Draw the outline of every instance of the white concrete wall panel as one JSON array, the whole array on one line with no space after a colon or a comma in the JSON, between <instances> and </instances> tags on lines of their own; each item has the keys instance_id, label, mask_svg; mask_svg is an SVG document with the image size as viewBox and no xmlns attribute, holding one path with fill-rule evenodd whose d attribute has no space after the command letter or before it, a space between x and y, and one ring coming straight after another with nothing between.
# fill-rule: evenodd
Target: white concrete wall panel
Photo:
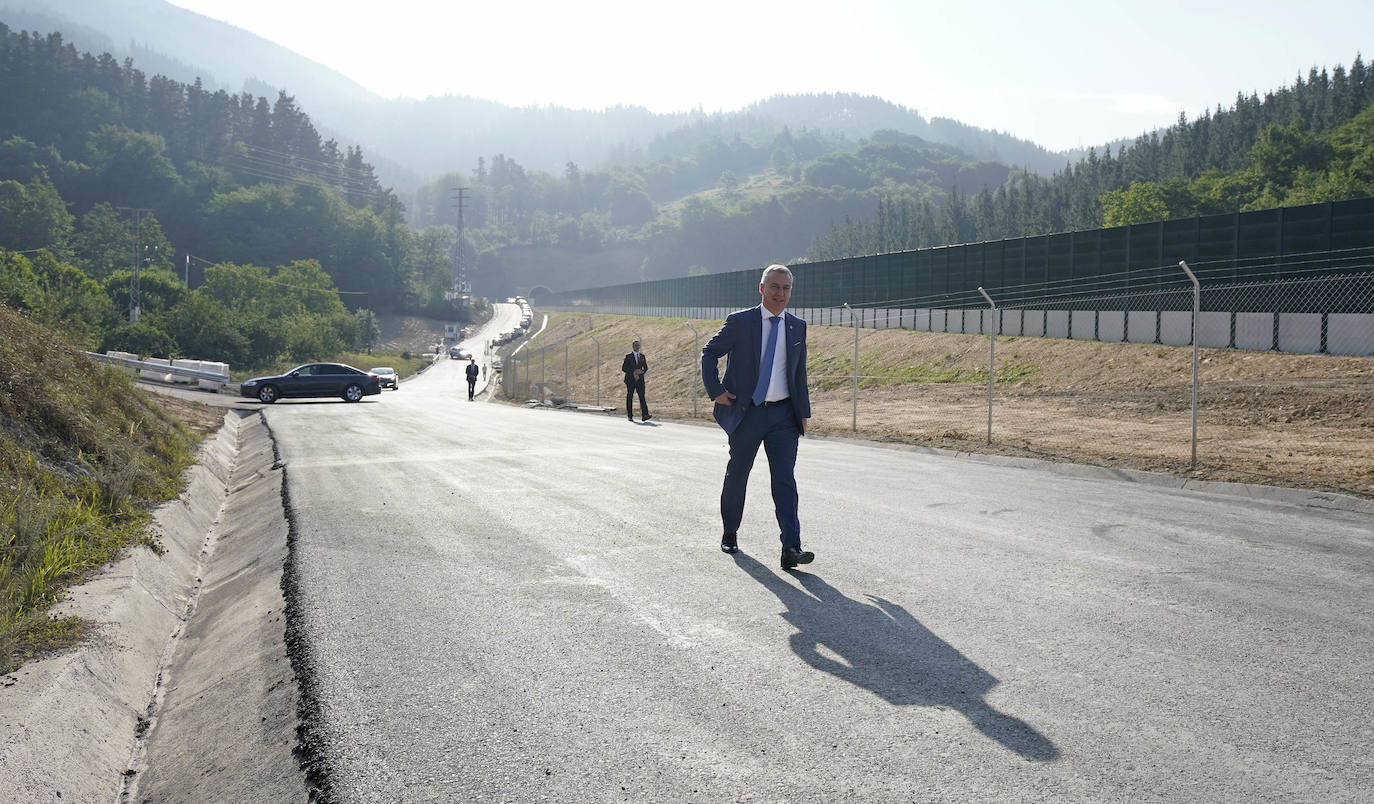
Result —
<instances>
[{"instance_id":1,"label":"white concrete wall panel","mask_svg":"<svg viewBox=\"0 0 1374 804\"><path fill-rule=\"evenodd\" d=\"M1374 314L1339 314L1333 313L1328 315L1327 350L1330 354L1364 356L1374 355Z\"/></svg>"},{"instance_id":2,"label":"white concrete wall panel","mask_svg":"<svg viewBox=\"0 0 1374 804\"><path fill-rule=\"evenodd\" d=\"M1070 311L1071 337L1075 340L1096 340L1095 326L1096 311L1089 311L1076 310Z\"/></svg>"},{"instance_id":3,"label":"white concrete wall panel","mask_svg":"<svg viewBox=\"0 0 1374 804\"><path fill-rule=\"evenodd\" d=\"M1255 313L1237 312L1235 325L1236 329L1235 338L1237 348L1246 350L1267 351L1274 348L1274 336L1273 332L1275 313Z\"/></svg>"},{"instance_id":4,"label":"white concrete wall panel","mask_svg":"<svg viewBox=\"0 0 1374 804\"><path fill-rule=\"evenodd\" d=\"M1126 315L1124 311L1099 311L1097 324L1098 332L1098 339L1104 342L1120 342L1124 340Z\"/></svg>"},{"instance_id":5,"label":"white concrete wall panel","mask_svg":"<svg viewBox=\"0 0 1374 804\"><path fill-rule=\"evenodd\" d=\"M1200 347L1215 348L1228 348L1230 344L1231 314L1226 312L1200 311L1198 325L1198 339Z\"/></svg>"},{"instance_id":6,"label":"white concrete wall panel","mask_svg":"<svg viewBox=\"0 0 1374 804\"><path fill-rule=\"evenodd\" d=\"M1192 311L1162 311L1160 315L1160 343L1178 346L1192 344Z\"/></svg>"},{"instance_id":7,"label":"white concrete wall panel","mask_svg":"<svg viewBox=\"0 0 1374 804\"><path fill-rule=\"evenodd\" d=\"M1279 351L1293 353L1317 353L1321 348L1321 315L1314 313L1279 313Z\"/></svg>"},{"instance_id":8,"label":"white concrete wall panel","mask_svg":"<svg viewBox=\"0 0 1374 804\"><path fill-rule=\"evenodd\" d=\"M1069 333L1069 311L1063 310L1050 310L1046 312L1045 331L1046 337L1061 338L1067 338Z\"/></svg>"}]
</instances>

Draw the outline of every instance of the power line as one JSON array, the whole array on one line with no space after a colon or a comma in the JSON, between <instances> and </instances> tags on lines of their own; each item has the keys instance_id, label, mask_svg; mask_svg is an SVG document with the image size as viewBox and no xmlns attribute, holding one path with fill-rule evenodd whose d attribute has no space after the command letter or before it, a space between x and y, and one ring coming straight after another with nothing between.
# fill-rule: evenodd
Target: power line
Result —
<instances>
[{"instance_id":1,"label":"power line","mask_svg":"<svg viewBox=\"0 0 1374 804\"><path fill-rule=\"evenodd\" d=\"M388 191L375 190L376 178L370 171L277 151L259 146L240 143L240 149L230 158L230 166L246 174L281 182L310 185L300 180L302 176L315 178L349 193L371 201L388 196Z\"/></svg>"},{"instance_id":2,"label":"power line","mask_svg":"<svg viewBox=\"0 0 1374 804\"><path fill-rule=\"evenodd\" d=\"M326 169L355 174L361 180L370 180L375 178L371 172L358 168L352 168L342 165L277 151L253 144L241 143L242 148L246 151L258 153L291 160L293 162L301 162L316 165Z\"/></svg>"},{"instance_id":3,"label":"power line","mask_svg":"<svg viewBox=\"0 0 1374 804\"><path fill-rule=\"evenodd\" d=\"M303 179L298 175L292 175L281 172L269 171L243 165L230 164L232 168L242 173L280 183L285 183L309 187L318 187L331 184L326 178L309 174L299 174L302 175L309 175L317 181L310 181ZM371 201L383 197L378 193L366 190L347 190L347 191Z\"/></svg>"}]
</instances>

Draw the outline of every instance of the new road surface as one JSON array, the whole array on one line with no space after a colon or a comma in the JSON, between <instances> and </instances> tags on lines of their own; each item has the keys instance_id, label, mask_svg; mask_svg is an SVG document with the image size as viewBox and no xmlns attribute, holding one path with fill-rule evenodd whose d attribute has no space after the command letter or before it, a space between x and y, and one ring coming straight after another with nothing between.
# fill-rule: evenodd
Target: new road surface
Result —
<instances>
[{"instance_id":1,"label":"new road surface","mask_svg":"<svg viewBox=\"0 0 1374 804\"><path fill-rule=\"evenodd\" d=\"M1374 518L1359 501L1265 490L1191 489L1095 470L1021 465L833 440L803 440L797 464L804 546L818 556L804 571L782 571L763 454L755 470L737 556L719 552L718 498L727 454L725 436L713 427L467 401L460 362L443 360L399 391L353 404L332 400L288 401L264 408L287 479L301 633L307 641L314 717L305 731L334 798L343 801L862 801L1077 800L1082 801L1367 800L1374 789Z\"/></svg>"}]
</instances>

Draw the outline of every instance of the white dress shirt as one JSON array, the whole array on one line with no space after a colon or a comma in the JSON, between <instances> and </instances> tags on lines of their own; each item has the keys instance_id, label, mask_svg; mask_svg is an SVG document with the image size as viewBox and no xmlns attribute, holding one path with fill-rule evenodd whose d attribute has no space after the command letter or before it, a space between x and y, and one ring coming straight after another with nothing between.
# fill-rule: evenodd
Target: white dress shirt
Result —
<instances>
[{"instance_id":1,"label":"white dress shirt","mask_svg":"<svg viewBox=\"0 0 1374 804\"><path fill-rule=\"evenodd\" d=\"M776 401L790 397L786 373L786 331L785 327L786 315L785 309L776 323L779 330L775 347L772 370L765 401ZM760 305L762 327L760 366L762 366L763 354L767 347L771 333L770 329L775 324L769 319L773 314L764 306Z\"/></svg>"}]
</instances>

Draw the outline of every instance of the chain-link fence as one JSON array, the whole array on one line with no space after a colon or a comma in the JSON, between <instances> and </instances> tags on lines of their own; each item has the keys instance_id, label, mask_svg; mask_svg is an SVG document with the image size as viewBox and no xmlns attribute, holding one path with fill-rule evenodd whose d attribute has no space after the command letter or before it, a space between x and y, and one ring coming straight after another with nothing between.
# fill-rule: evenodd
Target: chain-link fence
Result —
<instances>
[{"instance_id":1,"label":"chain-link fence","mask_svg":"<svg viewBox=\"0 0 1374 804\"><path fill-rule=\"evenodd\" d=\"M1167 266L1178 279L1133 289L1134 275L1107 277L1087 287L1051 283L895 301L889 306L806 308L792 310L810 323L809 367L814 432L1183 473L1204 477L1333 488L1374 495L1374 272L1331 274L1329 260L1317 270L1268 281L1237 281L1205 265L1190 269L1198 281L1196 289L1181 265ZM700 348L729 310L714 308L656 308L635 311L673 318L613 318L607 315L565 314L541 345L531 344L507 366L505 394L508 399L568 402L622 410L625 389L618 368L631 340L643 338L650 361L649 406L660 417L709 420L711 407L698 378Z\"/></svg>"}]
</instances>

